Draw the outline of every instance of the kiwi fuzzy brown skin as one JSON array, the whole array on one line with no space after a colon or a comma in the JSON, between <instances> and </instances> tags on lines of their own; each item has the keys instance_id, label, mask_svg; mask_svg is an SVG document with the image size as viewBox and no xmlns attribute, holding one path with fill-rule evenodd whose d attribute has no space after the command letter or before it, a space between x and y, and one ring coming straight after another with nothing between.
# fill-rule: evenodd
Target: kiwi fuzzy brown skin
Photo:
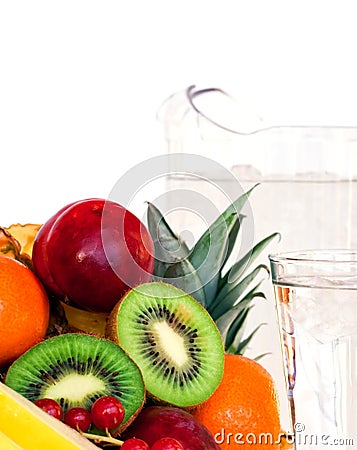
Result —
<instances>
[{"instance_id":1,"label":"kiwi fuzzy brown skin","mask_svg":"<svg viewBox=\"0 0 357 450\"><path fill-rule=\"evenodd\" d=\"M127 296L130 291L128 291L117 303L112 310L107 318L105 329L105 337L120 346L118 337L117 332L117 318L122 302L126 296Z\"/></svg>"},{"instance_id":2,"label":"kiwi fuzzy brown skin","mask_svg":"<svg viewBox=\"0 0 357 450\"><path fill-rule=\"evenodd\" d=\"M108 344L107 351L112 352L114 356L122 358L122 362L128 362L132 370L135 366L135 372L141 380L141 385L129 386L132 391L142 390L142 397L139 405L136 400L135 411L125 418L124 422L115 429L111 431L111 435L115 437L124 431L135 419L145 405L146 397L146 393L141 370L134 362L127 352L108 339L81 332L77 333L69 333L47 339L29 350L17 360L10 365L5 375L4 383L27 398L32 401L48 395L40 395L36 386L29 386L21 380L23 378L27 379L31 375L29 367L31 360L27 356L34 352L41 344L56 339L65 339L69 336L72 339L84 337L89 337L93 343L98 343L101 350L107 341ZM91 400L86 399L84 404L78 401L76 405L66 403L66 399L64 400L65 404L59 398L49 395L49 397L57 400L65 411L73 406L83 406L90 410L91 405L99 396L106 395L112 395L123 401L120 392L115 393L116 392L105 392L98 394ZM44 380L46 381L53 377L52 384L56 382L55 374L57 370L62 370L64 362L46 371L41 367L37 372L39 381ZM73 373L82 374L81 363L75 362L74 368L70 365L64 369ZM98 356L91 361L92 366L97 365L99 371L101 367L101 360ZM102 434L106 434L93 426L87 433ZM119 368L112 373L112 377L117 377L120 370ZM108 378L110 374L106 368L106 373L102 376ZM60 385L62 379L60 375L58 382ZM43 354L44 362L47 357ZM110 370L113 370L108 361ZM79 367L78 371L75 366ZM98 365L95 363L97 359ZM113 359L109 362L113 363ZM118 379L115 378L114 383Z\"/></svg>"},{"instance_id":3,"label":"kiwi fuzzy brown skin","mask_svg":"<svg viewBox=\"0 0 357 450\"><path fill-rule=\"evenodd\" d=\"M175 406L190 411L209 398L213 393L220 383L223 375L224 365L224 350L222 338L216 325L205 308L196 301L192 296L170 284L161 281L157 282L145 283L127 292L112 310L107 320L106 333L107 338L114 341L116 344L124 348L142 370L144 381L146 384L148 400L157 405L168 405ZM142 361L138 360L136 355L132 352L132 348L127 348L124 341L125 341L123 334L119 337L118 325L120 328L120 321L122 331L126 336L126 328L130 329L135 327L135 322L124 322L127 317L126 313L130 300L129 296L131 296L134 291L139 291L138 296L143 295L143 306L138 307L139 313L142 317L145 313L147 305L144 301L145 297L157 297L159 304L152 305L152 308L155 312L155 307L164 314L159 318L157 315L154 320L160 322L165 321L165 316L167 320L170 313L170 301L173 297L177 297L177 303L171 304L171 307L176 309L176 311L171 311L170 320L174 315L174 321L178 322L180 328L183 324L186 330L182 333L187 335L193 317L195 324L196 310L189 309L185 312L190 312L193 314L188 318L189 323L186 323L186 319L178 311L182 309L181 307L177 310L177 305L185 304L185 298L189 297L191 299L186 306L190 305L191 301L196 305L195 308L201 309L197 313L198 317L206 316L201 327L201 318L197 323L197 328L190 328L195 335L189 335L189 337L197 338L197 331L200 336L198 339L202 339L204 333L201 333L204 326L207 339L207 326L211 335L215 336L214 340L209 340L210 344L215 348L213 352L217 357L210 368L209 372L214 372L214 375L216 384L208 394L204 398L196 399L189 403L183 403L188 400L182 400L176 397L181 395L181 394L177 394L175 399L161 397L164 387L160 386L161 391L157 396L154 391L156 390L151 388L149 381L149 375L146 379L147 374L145 364L141 367ZM164 368L166 368L165 373L172 363L171 370L175 364L172 359L171 361L161 354L157 358L159 362L157 365L162 371L159 376L164 375ZM186 377L182 378L182 376L174 374L173 379L171 374L167 375L169 379L176 380L179 376L180 384L185 390L184 385L192 383L192 378L187 379ZM212 348L204 344L204 349L209 348L204 355L204 360L209 352L210 354L210 361L212 364ZM200 360L197 372L203 371L206 375L208 371L201 366L201 362ZM194 343L189 345L197 348L195 350L201 352L200 345ZM206 378L198 378L195 382L200 379L205 386L207 379L207 375ZM146 328L146 339L148 339L148 334L150 330ZM158 340L155 344L151 343L151 345L159 345ZM191 366L187 369L190 371L193 367ZM212 382L213 377L210 376L210 382ZM168 289L167 294L165 294L165 289ZM196 356L200 356L200 354L196 352ZM186 392L182 390L182 394L186 394ZM159 346L155 349L160 351ZM126 302L127 307L123 307ZM192 351L189 347L188 352ZM158 351L155 355L159 355ZM166 359L165 363L162 359ZM193 342L195 339L189 341Z\"/></svg>"}]
</instances>

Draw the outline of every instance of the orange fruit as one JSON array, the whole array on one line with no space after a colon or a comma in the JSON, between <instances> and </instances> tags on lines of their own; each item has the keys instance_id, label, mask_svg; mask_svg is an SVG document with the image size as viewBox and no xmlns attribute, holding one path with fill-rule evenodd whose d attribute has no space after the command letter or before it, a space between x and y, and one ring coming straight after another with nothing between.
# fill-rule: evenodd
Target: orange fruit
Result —
<instances>
[{"instance_id":1,"label":"orange fruit","mask_svg":"<svg viewBox=\"0 0 357 450\"><path fill-rule=\"evenodd\" d=\"M239 355L225 354L225 367L222 381L218 388L208 400L193 411L193 415L212 432L216 441L223 450L236 449L244 447L251 449L268 449L273 450L281 448L278 442L283 434L281 431L278 398L274 381L268 371L255 361L249 358Z\"/></svg>"},{"instance_id":2,"label":"orange fruit","mask_svg":"<svg viewBox=\"0 0 357 450\"><path fill-rule=\"evenodd\" d=\"M49 301L44 289L40 282L29 268L14 259L0 255L0 367L3 367L14 360L28 349L40 341L45 337L49 321L50 310L49 305Z\"/></svg>"}]
</instances>

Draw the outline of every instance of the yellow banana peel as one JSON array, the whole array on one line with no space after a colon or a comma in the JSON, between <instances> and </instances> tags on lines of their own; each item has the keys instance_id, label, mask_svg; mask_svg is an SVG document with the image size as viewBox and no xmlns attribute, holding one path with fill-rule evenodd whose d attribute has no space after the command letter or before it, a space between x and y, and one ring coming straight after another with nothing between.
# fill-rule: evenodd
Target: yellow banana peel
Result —
<instances>
[{"instance_id":1,"label":"yellow banana peel","mask_svg":"<svg viewBox=\"0 0 357 450\"><path fill-rule=\"evenodd\" d=\"M78 432L43 411L31 402L4 384L0 382L0 446L1 450L37 450L41 449L52 450L97 450L99 448Z\"/></svg>"}]
</instances>

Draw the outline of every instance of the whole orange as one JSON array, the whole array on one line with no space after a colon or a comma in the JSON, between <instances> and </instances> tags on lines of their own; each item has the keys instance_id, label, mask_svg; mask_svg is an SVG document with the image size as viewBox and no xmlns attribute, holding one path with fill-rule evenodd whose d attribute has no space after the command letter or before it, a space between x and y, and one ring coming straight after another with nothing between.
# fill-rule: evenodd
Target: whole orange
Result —
<instances>
[{"instance_id":1,"label":"whole orange","mask_svg":"<svg viewBox=\"0 0 357 450\"><path fill-rule=\"evenodd\" d=\"M3 367L14 360L28 349L44 338L48 327L50 311L48 298L43 287L32 271L23 264L11 258L0 255L0 367Z\"/></svg>"},{"instance_id":2,"label":"whole orange","mask_svg":"<svg viewBox=\"0 0 357 450\"><path fill-rule=\"evenodd\" d=\"M278 443L281 431L278 398L274 381L268 371L256 361L240 355L226 354L225 359L225 367L222 381L218 388L208 400L197 408L192 414L211 431L220 447L225 450L241 448L245 446L250 449L267 449L274 450L280 448Z\"/></svg>"}]
</instances>

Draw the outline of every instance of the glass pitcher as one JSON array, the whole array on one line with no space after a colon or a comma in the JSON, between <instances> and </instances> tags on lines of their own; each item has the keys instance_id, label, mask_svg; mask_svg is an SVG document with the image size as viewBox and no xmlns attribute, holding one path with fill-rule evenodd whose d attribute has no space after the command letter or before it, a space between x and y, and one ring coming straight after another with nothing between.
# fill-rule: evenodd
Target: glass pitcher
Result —
<instances>
[{"instance_id":1,"label":"glass pitcher","mask_svg":"<svg viewBox=\"0 0 357 450\"><path fill-rule=\"evenodd\" d=\"M218 162L233 173L245 190L256 183L261 184L249 198L254 215L255 233L258 239L276 230L281 233L280 251L308 248L357 248L357 242L357 191L357 127L303 126L287 126L267 125L262 119L224 91L217 88L201 89L191 86L167 99L159 110L159 119L163 123L168 153L190 153L202 155ZM175 179L171 176L170 182L174 187Z\"/></svg>"},{"instance_id":2,"label":"glass pitcher","mask_svg":"<svg viewBox=\"0 0 357 450\"><path fill-rule=\"evenodd\" d=\"M357 127L331 126L282 126L268 123L240 102L221 89L217 88L200 89L192 85L168 98L161 106L158 116L163 125L168 154L182 155L193 154L212 159L219 164L217 172L206 173L207 166L203 164L201 169L196 167L194 176L177 174L172 166L167 183L168 191L185 186L205 194L219 205L221 199L212 188L219 179L220 188L229 185L231 178L224 179L224 171L219 170L219 166L223 166L235 176L244 191L259 183L250 196L249 201L254 220L254 238L256 242L274 232L280 232L281 240L270 244L262 257L264 263L268 265L268 253L309 249L322 249L357 248ZM263 287L271 301L257 303L249 319L251 330L263 321L269 325L260 329L253 341L253 347L246 354L254 357L259 353L270 353L260 361L274 375L281 393L285 392L285 384L282 372L281 355L272 287L268 279ZM188 212L184 210L175 216L175 227L178 231L189 230L198 237L206 224L196 224ZM288 407L282 403L282 414L286 416Z\"/></svg>"}]
</instances>

